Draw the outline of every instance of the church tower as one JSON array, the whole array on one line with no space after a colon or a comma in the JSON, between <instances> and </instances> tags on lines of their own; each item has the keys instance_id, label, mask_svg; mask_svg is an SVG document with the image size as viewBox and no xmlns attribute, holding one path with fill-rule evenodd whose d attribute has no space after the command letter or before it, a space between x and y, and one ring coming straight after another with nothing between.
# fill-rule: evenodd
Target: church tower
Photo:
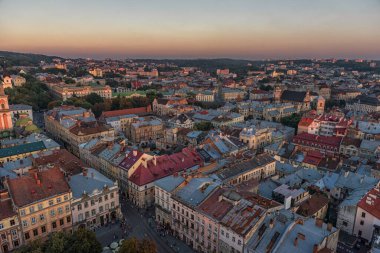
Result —
<instances>
[{"instance_id":1,"label":"church tower","mask_svg":"<svg viewBox=\"0 0 380 253\"><path fill-rule=\"evenodd\" d=\"M325 99L321 96L320 95L317 99L317 115L321 115L324 114L325 104Z\"/></svg>"},{"instance_id":2,"label":"church tower","mask_svg":"<svg viewBox=\"0 0 380 253\"><path fill-rule=\"evenodd\" d=\"M280 86L276 85L274 88L274 99L275 103L280 103L281 100L282 90Z\"/></svg>"},{"instance_id":3,"label":"church tower","mask_svg":"<svg viewBox=\"0 0 380 253\"><path fill-rule=\"evenodd\" d=\"M0 131L9 130L13 128L12 120L8 102L8 96L4 93L4 89L2 85L0 85Z\"/></svg>"}]
</instances>

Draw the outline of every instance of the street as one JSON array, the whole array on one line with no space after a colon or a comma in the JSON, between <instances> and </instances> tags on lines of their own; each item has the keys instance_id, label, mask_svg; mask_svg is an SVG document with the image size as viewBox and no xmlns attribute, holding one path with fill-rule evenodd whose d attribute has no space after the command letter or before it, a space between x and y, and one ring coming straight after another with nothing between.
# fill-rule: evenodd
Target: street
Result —
<instances>
[{"instance_id":1,"label":"street","mask_svg":"<svg viewBox=\"0 0 380 253\"><path fill-rule=\"evenodd\" d=\"M114 241L118 241L123 238L135 237L141 239L145 237L155 241L157 248L157 252L162 253L176 253L174 252L188 253L195 252L183 242L169 235L161 236L156 230L156 226L154 220L152 217L152 212L146 213L144 209L144 211L139 211L137 207L135 207L129 203L125 204L122 204L122 211L127 222L127 223L131 228L131 230L128 230L126 237L123 236L123 233L120 227L120 222L97 229L95 232L98 239L101 243L103 247L108 245ZM124 203L125 203L125 200L120 201Z\"/></svg>"}]
</instances>

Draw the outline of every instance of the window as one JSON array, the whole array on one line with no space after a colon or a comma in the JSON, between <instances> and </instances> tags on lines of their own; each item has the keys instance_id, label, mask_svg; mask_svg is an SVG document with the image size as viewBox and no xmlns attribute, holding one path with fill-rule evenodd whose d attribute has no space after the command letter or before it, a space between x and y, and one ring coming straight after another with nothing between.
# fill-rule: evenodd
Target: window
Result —
<instances>
[{"instance_id":1,"label":"window","mask_svg":"<svg viewBox=\"0 0 380 253\"><path fill-rule=\"evenodd\" d=\"M82 210L82 205L80 204L79 203L77 207L78 211Z\"/></svg>"},{"instance_id":2,"label":"window","mask_svg":"<svg viewBox=\"0 0 380 253\"><path fill-rule=\"evenodd\" d=\"M28 222L25 220L22 221L23 227L27 227L28 226Z\"/></svg>"},{"instance_id":3,"label":"window","mask_svg":"<svg viewBox=\"0 0 380 253\"><path fill-rule=\"evenodd\" d=\"M64 200L67 201L69 197L67 196L69 195L64 195Z\"/></svg>"},{"instance_id":4,"label":"window","mask_svg":"<svg viewBox=\"0 0 380 253\"><path fill-rule=\"evenodd\" d=\"M102 197L99 197L98 202L101 203L102 201Z\"/></svg>"},{"instance_id":5,"label":"window","mask_svg":"<svg viewBox=\"0 0 380 253\"><path fill-rule=\"evenodd\" d=\"M87 219L90 215L88 211L85 212L85 216Z\"/></svg>"},{"instance_id":6,"label":"window","mask_svg":"<svg viewBox=\"0 0 380 253\"><path fill-rule=\"evenodd\" d=\"M235 237L232 237L232 242L235 242Z\"/></svg>"},{"instance_id":7,"label":"window","mask_svg":"<svg viewBox=\"0 0 380 253\"><path fill-rule=\"evenodd\" d=\"M365 218L366 214L365 212L362 212L361 217Z\"/></svg>"},{"instance_id":8,"label":"window","mask_svg":"<svg viewBox=\"0 0 380 253\"><path fill-rule=\"evenodd\" d=\"M68 224L69 223L71 222L71 216L67 216L66 219Z\"/></svg>"},{"instance_id":9,"label":"window","mask_svg":"<svg viewBox=\"0 0 380 253\"><path fill-rule=\"evenodd\" d=\"M55 203L54 202L53 200L49 200L49 206L51 206Z\"/></svg>"},{"instance_id":10,"label":"window","mask_svg":"<svg viewBox=\"0 0 380 253\"><path fill-rule=\"evenodd\" d=\"M40 214L40 220L43 221L45 219L44 214Z\"/></svg>"},{"instance_id":11,"label":"window","mask_svg":"<svg viewBox=\"0 0 380 253\"><path fill-rule=\"evenodd\" d=\"M0 224L0 229L3 229L4 227L4 226L1 222Z\"/></svg>"},{"instance_id":12,"label":"window","mask_svg":"<svg viewBox=\"0 0 380 253\"><path fill-rule=\"evenodd\" d=\"M87 208L89 206L87 200L84 204L84 207Z\"/></svg>"},{"instance_id":13,"label":"window","mask_svg":"<svg viewBox=\"0 0 380 253\"><path fill-rule=\"evenodd\" d=\"M96 215L96 210L94 209L91 210L91 215Z\"/></svg>"},{"instance_id":14,"label":"window","mask_svg":"<svg viewBox=\"0 0 380 253\"><path fill-rule=\"evenodd\" d=\"M241 245L241 240L238 240L238 245Z\"/></svg>"},{"instance_id":15,"label":"window","mask_svg":"<svg viewBox=\"0 0 380 253\"><path fill-rule=\"evenodd\" d=\"M82 213L78 215L78 220L81 221L83 220L83 214Z\"/></svg>"},{"instance_id":16,"label":"window","mask_svg":"<svg viewBox=\"0 0 380 253\"><path fill-rule=\"evenodd\" d=\"M31 223L32 225L36 223L36 218L34 217L31 218Z\"/></svg>"},{"instance_id":17,"label":"window","mask_svg":"<svg viewBox=\"0 0 380 253\"><path fill-rule=\"evenodd\" d=\"M106 204L105 207L106 210L109 210L109 204Z\"/></svg>"},{"instance_id":18,"label":"window","mask_svg":"<svg viewBox=\"0 0 380 253\"><path fill-rule=\"evenodd\" d=\"M54 230L57 226L57 225L55 221L53 222L52 223L52 227Z\"/></svg>"},{"instance_id":19,"label":"window","mask_svg":"<svg viewBox=\"0 0 380 253\"><path fill-rule=\"evenodd\" d=\"M25 209L22 209L20 212L21 217L22 216L25 216Z\"/></svg>"},{"instance_id":20,"label":"window","mask_svg":"<svg viewBox=\"0 0 380 253\"><path fill-rule=\"evenodd\" d=\"M103 212L103 206L101 206L100 205L99 210L100 213Z\"/></svg>"},{"instance_id":21,"label":"window","mask_svg":"<svg viewBox=\"0 0 380 253\"><path fill-rule=\"evenodd\" d=\"M43 226L41 228L42 233L46 233L46 228L47 227Z\"/></svg>"},{"instance_id":22,"label":"window","mask_svg":"<svg viewBox=\"0 0 380 253\"><path fill-rule=\"evenodd\" d=\"M111 208L114 208L115 204L112 200L111 204Z\"/></svg>"},{"instance_id":23,"label":"window","mask_svg":"<svg viewBox=\"0 0 380 253\"><path fill-rule=\"evenodd\" d=\"M63 210L62 207L59 207L58 209L58 213L59 215L63 214Z\"/></svg>"},{"instance_id":24,"label":"window","mask_svg":"<svg viewBox=\"0 0 380 253\"><path fill-rule=\"evenodd\" d=\"M109 200L108 199L108 197L107 193L104 197L105 201Z\"/></svg>"},{"instance_id":25,"label":"window","mask_svg":"<svg viewBox=\"0 0 380 253\"><path fill-rule=\"evenodd\" d=\"M14 236L18 235L17 234L17 230L13 229L12 231L11 229L11 234Z\"/></svg>"},{"instance_id":26,"label":"window","mask_svg":"<svg viewBox=\"0 0 380 253\"><path fill-rule=\"evenodd\" d=\"M62 226L64 225L64 219L60 219L59 222L61 227Z\"/></svg>"},{"instance_id":27,"label":"window","mask_svg":"<svg viewBox=\"0 0 380 253\"><path fill-rule=\"evenodd\" d=\"M55 210L53 208L50 212L50 214L53 218L55 215Z\"/></svg>"},{"instance_id":28,"label":"window","mask_svg":"<svg viewBox=\"0 0 380 253\"><path fill-rule=\"evenodd\" d=\"M229 238L229 233L226 233L226 238Z\"/></svg>"},{"instance_id":29,"label":"window","mask_svg":"<svg viewBox=\"0 0 380 253\"><path fill-rule=\"evenodd\" d=\"M94 206L95 204L95 200L91 200L91 206Z\"/></svg>"},{"instance_id":30,"label":"window","mask_svg":"<svg viewBox=\"0 0 380 253\"><path fill-rule=\"evenodd\" d=\"M110 197L111 199L114 198L114 193L112 193L114 192L110 193Z\"/></svg>"},{"instance_id":31,"label":"window","mask_svg":"<svg viewBox=\"0 0 380 253\"><path fill-rule=\"evenodd\" d=\"M16 240L12 243L14 243L14 247L18 247L19 246L19 242L20 241Z\"/></svg>"},{"instance_id":32,"label":"window","mask_svg":"<svg viewBox=\"0 0 380 253\"><path fill-rule=\"evenodd\" d=\"M29 209L30 213L33 213L35 211L34 206L31 206Z\"/></svg>"},{"instance_id":33,"label":"window","mask_svg":"<svg viewBox=\"0 0 380 253\"><path fill-rule=\"evenodd\" d=\"M34 229L33 231L33 235L36 236L38 236L38 229Z\"/></svg>"},{"instance_id":34,"label":"window","mask_svg":"<svg viewBox=\"0 0 380 253\"><path fill-rule=\"evenodd\" d=\"M358 232L358 236L361 237L362 233L362 231L360 229Z\"/></svg>"},{"instance_id":35,"label":"window","mask_svg":"<svg viewBox=\"0 0 380 253\"><path fill-rule=\"evenodd\" d=\"M61 202L61 198L59 196L56 200L57 203L60 203Z\"/></svg>"},{"instance_id":36,"label":"window","mask_svg":"<svg viewBox=\"0 0 380 253\"><path fill-rule=\"evenodd\" d=\"M347 227L348 225L349 224L345 221L343 221L343 226Z\"/></svg>"},{"instance_id":37,"label":"window","mask_svg":"<svg viewBox=\"0 0 380 253\"><path fill-rule=\"evenodd\" d=\"M43 208L43 204L38 204L38 210L42 210Z\"/></svg>"},{"instance_id":38,"label":"window","mask_svg":"<svg viewBox=\"0 0 380 253\"><path fill-rule=\"evenodd\" d=\"M27 233L24 233L25 240L31 239L30 238L29 232L25 232Z\"/></svg>"},{"instance_id":39,"label":"window","mask_svg":"<svg viewBox=\"0 0 380 253\"><path fill-rule=\"evenodd\" d=\"M221 230L221 234L224 235L224 230Z\"/></svg>"},{"instance_id":40,"label":"window","mask_svg":"<svg viewBox=\"0 0 380 253\"><path fill-rule=\"evenodd\" d=\"M70 212L70 206L68 205L65 206L66 213Z\"/></svg>"},{"instance_id":41,"label":"window","mask_svg":"<svg viewBox=\"0 0 380 253\"><path fill-rule=\"evenodd\" d=\"M361 220L360 223L360 225L364 225L364 220Z\"/></svg>"}]
</instances>

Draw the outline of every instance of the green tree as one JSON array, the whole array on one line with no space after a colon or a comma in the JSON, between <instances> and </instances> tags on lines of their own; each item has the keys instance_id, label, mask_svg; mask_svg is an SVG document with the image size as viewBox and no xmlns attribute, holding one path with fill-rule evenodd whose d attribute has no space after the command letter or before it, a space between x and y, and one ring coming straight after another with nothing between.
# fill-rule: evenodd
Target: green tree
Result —
<instances>
[{"instance_id":1,"label":"green tree","mask_svg":"<svg viewBox=\"0 0 380 253\"><path fill-rule=\"evenodd\" d=\"M67 249L65 252L70 253L98 253L102 252L102 246L97 240L94 232L90 231L86 229L78 229L69 237Z\"/></svg>"},{"instance_id":2,"label":"green tree","mask_svg":"<svg viewBox=\"0 0 380 253\"><path fill-rule=\"evenodd\" d=\"M213 126L211 122L206 122L206 121L204 122L198 122L194 124L194 129L200 131L208 131L214 128L213 127Z\"/></svg>"},{"instance_id":3,"label":"green tree","mask_svg":"<svg viewBox=\"0 0 380 253\"><path fill-rule=\"evenodd\" d=\"M124 240L118 252L121 253L156 253L157 251L156 245L154 241L145 238L141 240L138 240L138 239L134 237Z\"/></svg>"},{"instance_id":4,"label":"green tree","mask_svg":"<svg viewBox=\"0 0 380 253\"><path fill-rule=\"evenodd\" d=\"M103 98L99 95L95 93L91 93L85 97L85 100L89 103L93 105L97 103L101 103L103 102Z\"/></svg>"}]
</instances>

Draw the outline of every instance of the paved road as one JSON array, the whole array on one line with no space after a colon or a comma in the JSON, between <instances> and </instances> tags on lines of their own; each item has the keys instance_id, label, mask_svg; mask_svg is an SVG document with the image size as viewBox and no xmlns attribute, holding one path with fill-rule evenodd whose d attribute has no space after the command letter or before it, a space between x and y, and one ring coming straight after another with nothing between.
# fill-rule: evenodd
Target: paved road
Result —
<instances>
[{"instance_id":1,"label":"paved road","mask_svg":"<svg viewBox=\"0 0 380 253\"><path fill-rule=\"evenodd\" d=\"M152 218L148 221L149 217L151 217L152 213L149 214L144 211L141 211L137 208L130 204L123 204L122 207L122 211L127 221L127 224L131 226L132 230L128 231L128 233L126 237L123 234L120 228L120 223L115 224L111 226L101 228L96 230L96 234L98 239L101 243L103 247L108 246L111 242L120 240L122 238L128 238L132 237L136 237L140 239L146 237L155 241L156 243L158 253L174 253L178 252L185 253L190 253L194 252L191 248L181 241L171 236L167 236L163 237L156 231L154 222L152 222ZM115 240L115 236L117 237Z\"/></svg>"}]
</instances>

